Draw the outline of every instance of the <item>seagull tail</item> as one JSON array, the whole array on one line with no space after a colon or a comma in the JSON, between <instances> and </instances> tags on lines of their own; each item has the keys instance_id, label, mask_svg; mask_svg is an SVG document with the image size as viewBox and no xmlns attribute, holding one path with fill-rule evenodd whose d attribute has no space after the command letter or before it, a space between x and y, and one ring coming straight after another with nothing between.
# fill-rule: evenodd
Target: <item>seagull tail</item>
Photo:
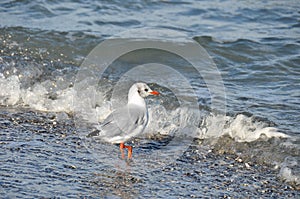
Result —
<instances>
[{"instance_id":1,"label":"seagull tail","mask_svg":"<svg viewBox=\"0 0 300 199\"><path fill-rule=\"evenodd\" d=\"M99 136L100 132L100 130L95 130L93 131L87 135L88 138L91 137Z\"/></svg>"}]
</instances>

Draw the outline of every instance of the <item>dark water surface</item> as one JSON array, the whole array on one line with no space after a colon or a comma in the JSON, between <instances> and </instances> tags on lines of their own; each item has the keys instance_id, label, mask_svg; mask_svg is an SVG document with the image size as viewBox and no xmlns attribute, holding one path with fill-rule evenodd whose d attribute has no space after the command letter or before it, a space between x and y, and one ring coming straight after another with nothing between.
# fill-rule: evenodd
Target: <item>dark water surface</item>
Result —
<instances>
[{"instance_id":1,"label":"dark water surface","mask_svg":"<svg viewBox=\"0 0 300 199\"><path fill-rule=\"evenodd\" d=\"M40 198L45 197L80 198L236 198L299 198L300 174L300 42L300 4L296 1L237 1L233 0L217 1L99 1L7 1L0 2L0 187L3 198ZM157 28L179 32L203 46L213 59L222 76L226 94L226 124L221 130L218 125L220 116L210 109L210 97L204 82L182 65L182 71L190 76L199 94L199 108L202 119L196 129L197 134L187 146L185 152L167 161L153 157L154 152L168 154L186 142L185 138L177 145L163 145L169 140L163 135L155 135L159 132L171 133L172 127L176 128L176 100L167 89L152 82L152 86L165 94L158 100L149 99L150 112L161 105L166 108L167 114L161 109L153 113L158 119L150 124L149 128L154 135L134 142L134 157L132 161L126 162L118 157L119 150L117 146L98 142L85 143L80 135L81 129L77 127L73 109L74 82L81 63L94 47L109 37L127 30L146 27ZM114 72L116 76L133 63L141 54L136 53L126 57L117 64ZM107 87L107 96L111 96L111 88L116 82L114 75L102 83ZM164 56L165 61L172 64L181 64L169 56ZM216 128L220 135L214 138L207 135ZM106 106L100 106L96 111L106 113ZM160 127L160 121L166 121L169 127ZM188 119L191 112L183 112ZM188 90L183 92L188 98Z\"/></svg>"}]
</instances>

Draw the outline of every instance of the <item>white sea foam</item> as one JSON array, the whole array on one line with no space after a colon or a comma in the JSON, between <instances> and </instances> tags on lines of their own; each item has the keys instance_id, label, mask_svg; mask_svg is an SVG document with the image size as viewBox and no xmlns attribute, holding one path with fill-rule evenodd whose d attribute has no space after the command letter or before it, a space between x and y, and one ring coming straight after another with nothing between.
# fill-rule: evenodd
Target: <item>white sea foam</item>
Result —
<instances>
[{"instance_id":1,"label":"white sea foam","mask_svg":"<svg viewBox=\"0 0 300 199\"><path fill-rule=\"evenodd\" d=\"M39 83L37 83L27 88L21 88L20 78L16 75L13 75L6 78L6 77L0 75L0 104L3 106L11 106L20 105L31 108L35 110L41 111L58 112L66 112L68 113L73 111L73 96L74 91L72 88L68 88L61 90L57 90L55 93L55 98L51 97L52 94L47 90L52 90L46 87Z\"/></svg>"},{"instance_id":2,"label":"white sea foam","mask_svg":"<svg viewBox=\"0 0 300 199\"><path fill-rule=\"evenodd\" d=\"M288 156L288 158L287 156L282 164L281 162L281 167L280 171L278 175L278 177L287 182L290 182L296 185L296 186L300 186L300 175L298 165L299 167L299 160L298 160L294 157L292 157ZM298 168L298 173L296 173L297 171Z\"/></svg>"},{"instance_id":3,"label":"white sea foam","mask_svg":"<svg viewBox=\"0 0 300 199\"><path fill-rule=\"evenodd\" d=\"M219 137L224 135L228 135L238 142L251 142L256 140L264 136L268 138L276 137L286 138L290 136L280 132L277 128L273 127L269 127L265 122L255 120L252 116L250 117L243 114L239 114L234 117L227 116L225 117L226 123L225 128L220 128L220 121L222 121L225 116L219 115L212 114L203 120L202 126L200 130L200 138L204 138Z\"/></svg>"},{"instance_id":4,"label":"white sea foam","mask_svg":"<svg viewBox=\"0 0 300 199\"><path fill-rule=\"evenodd\" d=\"M247 116L243 114L239 114L234 117L211 113L200 119L197 115L197 111L182 107L172 110L167 110L160 104L153 104L149 103L149 124L146 130L146 133L160 132L162 134L171 134L175 131L180 131L183 135L183 129L193 127L193 131L197 131L197 135L192 134L199 138L207 138L220 137L224 135L228 135L238 142L251 142L256 140L263 136L268 138L277 137L286 138L290 136L280 132L277 128L268 126L265 122L256 120L252 117ZM53 89L48 87L54 83L45 82L37 83L27 88L21 88L21 84L18 76L14 75L5 78L4 75L0 75L0 104L6 106L12 106L20 104L39 111L60 112L64 112L71 113L75 111L85 112L86 114L84 119L93 123L102 121L111 113L112 109L111 102L105 100L101 92L96 92L95 88L88 86L76 91L71 87L61 86L62 89L57 89L53 94ZM74 102L74 96L80 97ZM78 91L83 92L78 96ZM191 134L189 131L185 134ZM94 106L97 102L98 106ZM225 119L225 127L223 125Z\"/></svg>"},{"instance_id":5,"label":"white sea foam","mask_svg":"<svg viewBox=\"0 0 300 199\"><path fill-rule=\"evenodd\" d=\"M20 89L20 85L19 78L15 75L6 78L2 75L0 75L0 104L4 106L10 106L15 105L19 102L21 90Z\"/></svg>"}]
</instances>

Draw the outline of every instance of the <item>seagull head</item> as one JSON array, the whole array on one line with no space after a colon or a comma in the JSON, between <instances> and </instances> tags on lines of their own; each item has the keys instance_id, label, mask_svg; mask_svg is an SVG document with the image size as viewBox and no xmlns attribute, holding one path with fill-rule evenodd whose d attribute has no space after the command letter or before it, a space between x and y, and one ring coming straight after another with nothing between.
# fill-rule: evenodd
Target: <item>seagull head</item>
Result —
<instances>
[{"instance_id":1,"label":"seagull head","mask_svg":"<svg viewBox=\"0 0 300 199\"><path fill-rule=\"evenodd\" d=\"M131 87L135 86L137 88L135 88L137 93L143 98L145 98L150 95L159 95L159 92L155 91L152 90L147 84L143 83L137 83L135 84Z\"/></svg>"},{"instance_id":2,"label":"seagull head","mask_svg":"<svg viewBox=\"0 0 300 199\"><path fill-rule=\"evenodd\" d=\"M128 95L128 100L130 101L137 98L145 98L150 95L159 95L160 93L156 91L154 91L145 83L140 82L133 84L130 89Z\"/></svg>"}]
</instances>

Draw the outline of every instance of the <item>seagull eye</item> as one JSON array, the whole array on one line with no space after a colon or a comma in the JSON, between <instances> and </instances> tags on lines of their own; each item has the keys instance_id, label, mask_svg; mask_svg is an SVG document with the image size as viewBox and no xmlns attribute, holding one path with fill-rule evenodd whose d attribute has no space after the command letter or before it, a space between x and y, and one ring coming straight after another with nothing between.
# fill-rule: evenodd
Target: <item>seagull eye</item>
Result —
<instances>
[{"instance_id":1,"label":"seagull eye","mask_svg":"<svg viewBox=\"0 0 300 199\"><path fill-rule=\"evenodd\" d=\"M148 91L147 87L146 89L144 89L145 92L149 92Z\"/></svg>"}]
</instances>

